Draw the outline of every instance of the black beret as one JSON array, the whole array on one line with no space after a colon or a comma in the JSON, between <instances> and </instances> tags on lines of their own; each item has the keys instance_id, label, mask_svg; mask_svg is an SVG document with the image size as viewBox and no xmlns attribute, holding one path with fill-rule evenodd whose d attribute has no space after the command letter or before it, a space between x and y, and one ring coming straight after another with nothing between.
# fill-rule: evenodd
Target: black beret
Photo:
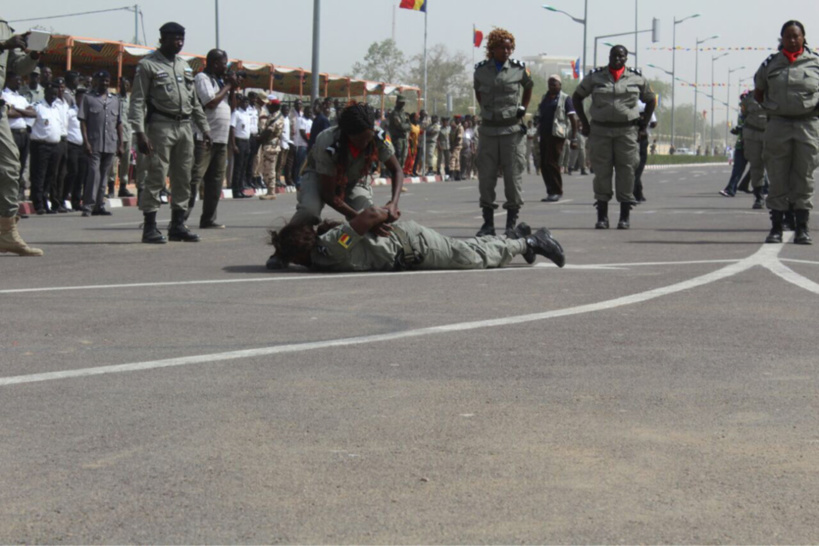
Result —
<instances>
[{"instance_id":1,"label":"black beret","mask_svg":"<svg viewBox=\"0 0 819 546\"><path fill-rule=\"evenodd\" d=\"M168 22L163 25L159 30L161 34L168 34L185 35L185 28L181 25L177 23L173 22Z\"/></svg>"},{"instance_id":2,"label":"black beret","mask_svg":"<svg viewBox=\"0 0 819 546\"><path fill-rule=\"evenodd\" d=\"M99 78L110 78L110 74L107 70L103 69L101 69L94 73L94 77Z\"/></svg>"}]
</instances>

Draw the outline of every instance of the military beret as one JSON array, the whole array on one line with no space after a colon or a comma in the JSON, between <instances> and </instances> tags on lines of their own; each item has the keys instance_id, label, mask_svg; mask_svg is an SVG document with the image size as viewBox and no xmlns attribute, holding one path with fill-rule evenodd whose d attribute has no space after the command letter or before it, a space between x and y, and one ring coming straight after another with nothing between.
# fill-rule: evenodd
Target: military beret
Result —
<instances>
[{"instance_id":1,"label":"military beret","mask_svg":"<svg viewBox=\"0 0 819 546\"><path fill-rule=\"evenodd\" d=\"M185 35L185 28L181 25L177 23L173 22L168 22L163 25L159 30L161 34L168 34Z\"/></svg>"},{"instance_id":2,"label":"military beret","mask_svg":"<svg viewBox=\"0 0 819 546\"><path fill-rule=\"evenodd\" d=\"M110 78L110 74L107 70L103 69L96 71L93 76L96 78Z\"/></svg>"}]
</instances>

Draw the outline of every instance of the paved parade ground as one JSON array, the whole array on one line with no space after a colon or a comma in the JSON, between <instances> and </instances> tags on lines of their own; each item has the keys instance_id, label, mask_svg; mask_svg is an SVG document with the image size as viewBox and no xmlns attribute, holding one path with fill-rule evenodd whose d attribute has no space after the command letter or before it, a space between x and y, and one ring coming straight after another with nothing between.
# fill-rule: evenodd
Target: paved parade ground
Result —
<instances>
[{"instance_id":1,"label":"paved parade ground","mask_svg":"<svg viewBox=\"0 0 819 546\"><path fill-rule=\"evenodd\" d=\"M632 212L632 230L596 230L590 176L566 176L564 201L548 205L540 178L528 175L522 221L551 229L568 254L564 270L543 261L492 271L319 275L297 268L277 273L266 271L266 229L292 215L296 194L281 194L276 202L223 200L218 213L227 230L200 230L201 244L141 245L138 209L117 208L113 217L46 216L21 221L25 241L46 251L43 259L0 255L3 321L0 363L0 543L816 543L819 539L819 381L816 328L819 317L819 246L763 245L770 224L765 211L751 211L752 196L720 197L730 169L724 165L648 171L645 176L647 202ZM403 216L455 237L471 237L481 224L476 181L411 184L399 203ZM163 206L158 222L164 230L171 213ZM377 187L377 202L387 201L389 187Z\"/></svg>"}]
</instances>

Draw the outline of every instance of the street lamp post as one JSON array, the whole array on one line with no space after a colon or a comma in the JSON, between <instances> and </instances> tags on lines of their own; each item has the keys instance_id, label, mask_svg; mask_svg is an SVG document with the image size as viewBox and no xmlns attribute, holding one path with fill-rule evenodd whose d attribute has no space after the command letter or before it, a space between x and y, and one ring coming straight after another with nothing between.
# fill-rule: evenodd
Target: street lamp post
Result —
<instances>
[{"instance_id":1,"label":"street lamp post","mask_svg":"<svg viewBox=\"0 0 819 546\"><path fill-rule=\"evenodd\" d=\"M694 134L695 144L696 144L698 121L699 114L697 104L698 106L698 86L699 82L698 77L698 60L699 46L704 43L713 39L719 38L719 34L708 37L702 40L696 39L695 58L695 88L694 111Z\"/></svg>"},{"instance_id":2,"label":"street lamp post","mask_svg":"<svg viewBox=\"0 0 819 546\"><path fill-rule=\"evenodd\" d=\"M714 148L714 96L715 92L714 81L714 65L715 61L719 59L728 55L730 53L726 52L716 56L712 55L711 70L711 92L710 96L711 100L711 130L710 147L713 154Z\"/></svg>"},{"instance_id":3,"label":"street lamp post","mask_svg":"<svg viewBox=\"0 0 819 546\"><path fill-rule=\"evenodd\" d=\"M700 17L700 13L696 13L678 20L675 15L673 22L673 34L672 57L672 100L671 123L671 146L673 147L675 143L675 103L676 73L676 26L689 19Z\"/></svg>"},{"instance_id":4,"label":"street lamp post","mask_svg":"<svg viewBox=\"0 0 819 546\"><path fill-rule=\"evenodd\" d=\"M731 74L746 67L742 66L737 68L731 69L728 70L727 92L726 101L726 128L725 139L727 144L728 138L728 128L731 120L730 117L730 107L731 101L730 94L730 90Z\"/></svg>"},{"instance_id":5,"label":"street lamp post","mask_svg":"<svg viewBox=\"0 0 819 546\"><path fill-rule=\"evenodd\" d=\"M543 9L553 12L562 13L570 18L575 22L583 25L583 54L582 65L583 77L586 73L587 61L587 40L588 18L588 0L584 0L584 15L582 19L573 16L567 12L548 5L542 5Z\"/></svg>"}]
</instances>

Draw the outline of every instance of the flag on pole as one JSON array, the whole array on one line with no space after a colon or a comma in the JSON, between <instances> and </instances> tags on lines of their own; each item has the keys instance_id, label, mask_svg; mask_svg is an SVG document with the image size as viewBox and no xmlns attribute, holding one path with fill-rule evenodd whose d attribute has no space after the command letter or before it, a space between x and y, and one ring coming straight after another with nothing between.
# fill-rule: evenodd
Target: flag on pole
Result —
<instances>
[{"instance_id":1,"label":"flag on pole","mask_svg":"<svg viewBox=\"0 0 819 546\"><path fill-rule=\"evenodd\" d=\"M417 11L426 12L427 0L400 0L399 8L412 10Z\"/></svg>"},{"instance_id":2,"label":"flag on pole","mask_svg":"<svg viewBox=\"0 0 819 546\"><path fill-rule=\"evenodd\" d=\"M580 75L580 58L579 58L575 61L571 61L572 75L573 79L579 79Z\"/></svg>"},{"instance_id":3,"label":"flag on pole","mask_svg":"<svg viewBox=\"0 0 819 546\"><path fill-rule=\"evenodd\" d=\"M481 31L477 30L473 27L473 39L474 47L479 48L481 47L482 42L483 38L483 34Z\"/></svg>"}]
</instances>

